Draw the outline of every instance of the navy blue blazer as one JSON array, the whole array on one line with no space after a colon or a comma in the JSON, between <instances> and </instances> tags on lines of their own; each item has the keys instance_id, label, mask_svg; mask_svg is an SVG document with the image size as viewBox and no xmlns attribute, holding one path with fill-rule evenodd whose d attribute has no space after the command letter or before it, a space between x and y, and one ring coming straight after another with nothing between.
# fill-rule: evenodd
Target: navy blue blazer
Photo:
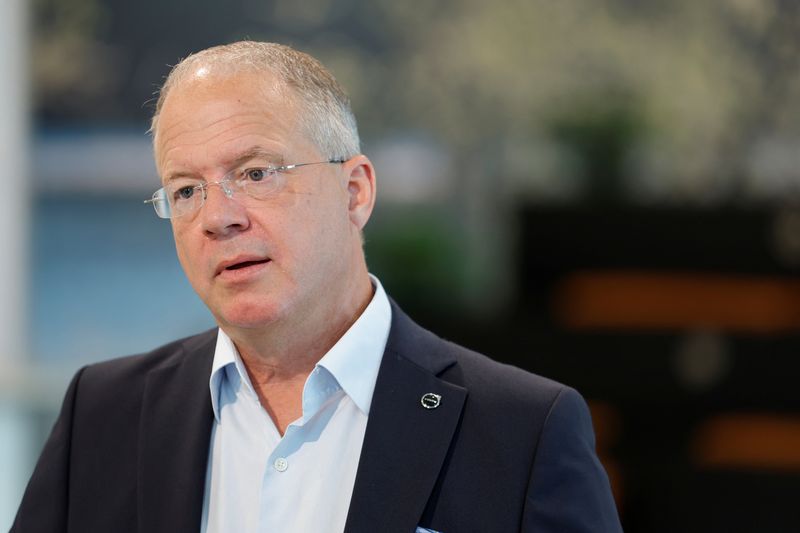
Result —
<instances>
[{"instance_id":1,"label":"navy blue blazer","mask_svg":"<svg viewBox=\"0 0 800 533\"><path fill-rule=\"evenodd\" d=\"M591 419L585 403L577 392L556 382L504 365L442 339L418 326L393 304L393 318L389 338L378 375L346 525L345 532L412 533L419 526L442 532L524 532L551 533L621 531L606 475L595 454ZM72 379L59 416L28 485L12 529L13 533L135 533L199 532L213 414L208 385L216 338L216 330L165 345L149 354L118 359L85 367ZM424 408L420 399L429 392L441 396L437 408Z\"/></svg>"}]
</instances>

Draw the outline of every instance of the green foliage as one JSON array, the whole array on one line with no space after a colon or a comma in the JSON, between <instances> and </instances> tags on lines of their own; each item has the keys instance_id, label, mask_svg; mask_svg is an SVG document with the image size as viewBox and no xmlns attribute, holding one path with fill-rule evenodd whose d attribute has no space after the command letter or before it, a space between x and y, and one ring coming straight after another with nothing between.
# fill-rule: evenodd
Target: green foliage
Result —
<instances>
[{"instance_id":1,"label":"green foliage","mask_svg":"<svg viewBox=\"0 0 800 533\"><path fill-rule=\"evenodd\" d=\"M576 98L574 106L567 110L563 110L548 121L551 134L554 139L567 147L580 158L584 172L584 178L587 183L586 198L592 202L617 202L624 198L626 163L626 159L634 148L648 133L635 99L624 94L611 92L605 94Z\"/></svg>"},{"instance_id":2,"label":"green foliage","mask_svg":"<svg viewBox=\"0 0 800 533\"><path fill-rule=\"evenodd\" d=\"M416 307L433 309L453 307L463 295L463 286L467 261L463 232L444 213L419 208L401 213L394 213L372 221L367 228L365 249L370 270L378 276L389 291L411 308Z\"/></svg>"}]
</instances>

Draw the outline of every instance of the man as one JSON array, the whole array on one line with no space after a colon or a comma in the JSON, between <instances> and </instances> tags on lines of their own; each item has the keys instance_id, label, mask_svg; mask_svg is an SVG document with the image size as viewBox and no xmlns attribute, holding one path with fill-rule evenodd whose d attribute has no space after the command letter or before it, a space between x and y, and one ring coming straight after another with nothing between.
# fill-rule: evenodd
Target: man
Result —
<instances>
[{"instance_id":1,"label":"man","mask_svg":"<svg viewBox=\"0 0 800 533\"><path fill-rule=\"evenodd\" d=\"M89 366L79 371L68 389L61 413L31 479L12 530L18 532L346 531L351 532L475 531L600 532L620 530L606 476L596 457L590 418L583 399L572 389L491 360L445 341L416 325L387 297L378 280L368 274L360 236L376 201L376 173L369 159L360 153L358 135L347 97L332 76L315 59L282 45L243 42L201 51L174 67L161 92L153 121L154 153L163 186L151 199L159 216L170 218L179 259L190 282L215 317L220 329L165 345L152 353Z\"/></svg>"}]
</instances>

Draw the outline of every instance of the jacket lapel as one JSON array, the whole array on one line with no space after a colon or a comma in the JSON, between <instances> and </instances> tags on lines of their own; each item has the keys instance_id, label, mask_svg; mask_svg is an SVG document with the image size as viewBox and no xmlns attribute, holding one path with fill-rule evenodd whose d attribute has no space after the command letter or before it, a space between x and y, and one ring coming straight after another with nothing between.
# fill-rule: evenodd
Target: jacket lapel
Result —
<instances>
[{"instance_id":1,"label":"jacket lapel","mask_svg":"<svg viewBox=\"0 0 800 533\"><path fill-rule=\"evenodd\" d=\"M181 348L182 352L170 358L176 362L155 369L148 374L145 386L140 424L139 461L139 531L149 533L187 531L199 531L203 500L210 435L213 417L208 385L216 338L215 331L188 340Z\"/></svg>"},{"instance_id":2,"label":"jacket lapel","mask_svg":"<svg viewBox=\"0 0 800 533\"><path fill-rule=\"evenodd\" d=\"M345 529L349 533L365 531L410 532L415 530L436 482L459 422L467 392L464 388L441 379L436 376L456 362L443 349L445 343L411 321L397 306L393 305L392 327L377 379ZM435 408L423 408L421 398L429 392L442 397Z\"/></svg>"}]
</instances>

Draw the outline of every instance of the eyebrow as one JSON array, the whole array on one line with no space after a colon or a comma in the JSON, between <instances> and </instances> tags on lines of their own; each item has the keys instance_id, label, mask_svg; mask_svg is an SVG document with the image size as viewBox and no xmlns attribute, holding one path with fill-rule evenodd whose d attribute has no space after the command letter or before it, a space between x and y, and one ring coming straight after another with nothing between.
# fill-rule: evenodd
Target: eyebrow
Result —
<instances>
[{"instance_id":1,"label":"eyebrow","mask_svg":"<svg viewBox=\"0 0 800 533\"><path fill-rule=\"evenodd\" d=\"M262 159L277 166L282 166L284 163L284 157L278 153L267 150L262 147L255 145L240 153L229 160L226 164L227 168L233 169L252 159ZM164 180L165 183L177 179L187 178L202 179L196 173L189 171L178 171L168 175Z\"/></svg>"},{"instance_id":2,"label":"eyebrow","mask_svg":"<svg viewBox=\"0 0 800 533\"><path fill-rule=\"evenodd\" d=\"M235 168L249 160L254 159L261 159L273 164L279 165L283 165L284 161L284 157L281 155L258 146L253 146L231 159L227 166L230 168Z\"/></svg>"},{"instance_id":3,"label":"eyebrow","mask_svg":"<svg viewBox=\"0 0 800 533\"><path fill-rule=\"evenodd\" d=\"M185 171L178 171L180 172L175 172L168 175L163 181L165 183L178 179L187 178L198 179L194 173Z\"/></svg>"}]
</instances>

